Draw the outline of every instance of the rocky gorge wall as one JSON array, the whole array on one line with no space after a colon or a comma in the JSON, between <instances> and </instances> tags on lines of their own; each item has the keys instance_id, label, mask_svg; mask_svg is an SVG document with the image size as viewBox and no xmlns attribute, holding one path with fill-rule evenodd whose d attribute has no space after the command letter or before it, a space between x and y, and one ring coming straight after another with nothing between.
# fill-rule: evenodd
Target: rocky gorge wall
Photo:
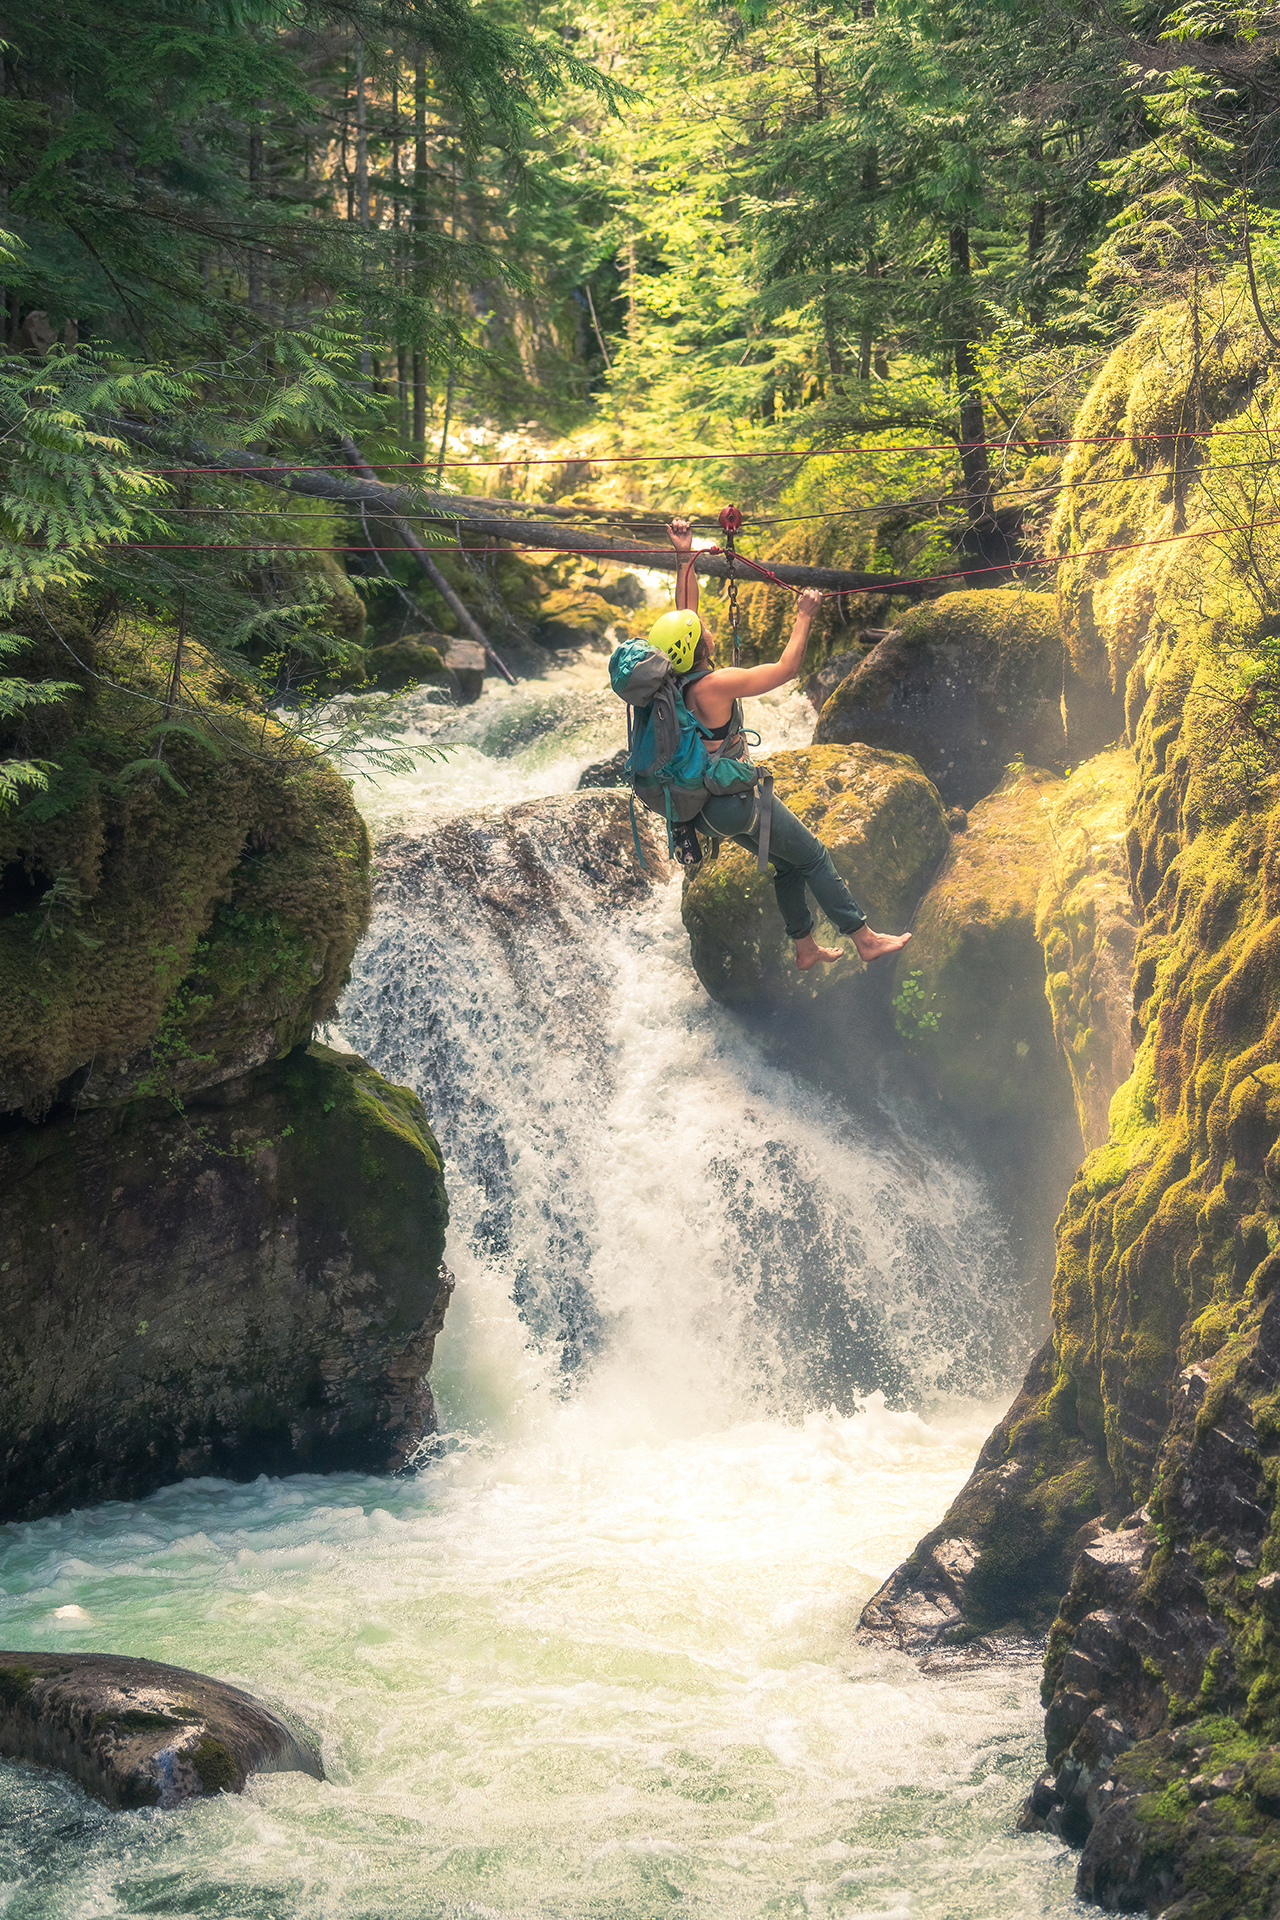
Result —
<instances>
[{"instance_id":1,"label":"rocky gorge wall","mask_svg":"<svg viewBox=\"0 0 1280 1920\"><path fill-rule=\"evenodd\" d=\"M184 662L180 725L156 738L176 637L68 602L52 609L56 635L33 619L22 667L33 677L75 678L79 691L27 724L21 748L57 767L49 788L0 820L0 1519L25 1518L104 1498L133 1498L182 1475L390 1468L403 1463L434 1424L427 1373L450 1283L442 1265L447 1208L440 1151L419 1101L357 1060L308 1044L342 984L369 911L369 838L342 779L198 654Z\"/></svg>"}]
</instances>

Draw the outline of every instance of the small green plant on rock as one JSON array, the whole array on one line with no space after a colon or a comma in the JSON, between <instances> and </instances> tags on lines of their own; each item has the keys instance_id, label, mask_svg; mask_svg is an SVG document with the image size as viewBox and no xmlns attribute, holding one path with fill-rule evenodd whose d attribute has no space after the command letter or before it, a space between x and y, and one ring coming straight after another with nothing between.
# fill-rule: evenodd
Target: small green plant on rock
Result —
<instances>
[{"instance_id":1,"label":"small green plant on rock","mask_svg":"<svg viewBox=\"0 0 1280 1920\"><path fill-rule=\"evenodd\" d=\"M936 1032L939 1027L939 1015L932 1004L933 996L927 992L922 984L922 973L916 971L908 975L892 1001L896 1029L901 1039L909 1044L924 1034Z\"/></svg>"}]
</instances>

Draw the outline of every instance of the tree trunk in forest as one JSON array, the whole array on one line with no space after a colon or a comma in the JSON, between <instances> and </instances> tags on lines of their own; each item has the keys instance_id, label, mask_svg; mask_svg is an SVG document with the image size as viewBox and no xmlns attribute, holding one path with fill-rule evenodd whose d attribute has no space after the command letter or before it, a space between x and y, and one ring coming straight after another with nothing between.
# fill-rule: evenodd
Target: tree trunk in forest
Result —
<instances>
[{"instance_id":1,"label":"tree trunk in forest","mask_svg":"<svg viewBox=\"0 0 1280 1920\"><path fill-rule=\"evenodd\" d=\"M261 186L263 171L263 138L260 128L252 127L249 134L248 171L251 194L255 195ZM255 314L261 307L262 297L260 257L257 249L251 249L249 256L248 275L248 305Z\"/></svg>"},{"instance_id":2,"label":"tree trunk in forest","mask_svg":"<svg viewBox=\"0 0 1280 1920\"><path fill-rule=\"evenodd\" d=\"M636 246L634 230L628 233L626 257L627 291L627 314L626 329L629 342L634 342L636 335L637 311L635 291L636 259Z\"/></svg>"},{"instance_id":3,"label":"tree trunk in forest","mask_svg":"<svg viewBox=\"0 0 1280 1920\"><path fill-rule=\"evenodd\" d=\"M952 311L954 366L959 407L960 453L970 531L979 549L993 521L991 505L992 486L986 442L985 418L975 354L978 331L971 296L971 259L967 226L957 226L949 232L950 275L957 289Z\"/></svg>"},{"instance_id":4,"label":"tree trunk in forest","mask_svg":"<svg viewBox=\"0 0 1280 1920\"><path fill-rule=\"evenodd\" d=\"M864 320L860 340L858 378L862 383L870 380L873 365L873 330L869 320ZM870 148L864 162L861 179L861 188L869 203L879 189L878 154L876 148ZM864 277L874 281L880 277L880 267L873 248L869 247ZM874 356L875 372L883 378L887 368L882 372L883 356Z\"/></svg>"},{"instance_id":5,"label":"tree trunk in forest","mask_svg":"<svg viewBox=\"0 0 1280 1920\"><path fill-rule=\"evenodd\" d=\"M455 385L455 364L454 349L451 343L442 431L437 461L436 486L440 485L447 452L448 435L451 422ZM450 222L450 238L455 244L457 238L459 202L457 157L455 152L452 164L452 198ZM452 319L457 305L458 287L456 277L451 287L449 311Z\"/></svg>"},{"instance_id":6,"label":"tree trunk in forest","mask_svg":"<svg viewBox=\"0 0 1280 1920\"><path fill-rule=\"evenodd\" d=\"M830 283L833 266L831 251L825 254L824 269L825 277L821 291L822 313L825 350L834 394L843 393L844 361L836 335L834 311L830 293ZM823 74L820 50L814 49L814 93L816 118L820 121L825 117Z\"/></svg>"},{"instance_id":7,"label":"tree trunk in forest","mask_svg":"<svg viewBox=\"0 0 1280 1920\"><path fill-rule=\"evenodd\" d=\"M396 277L402 287L405 279L405 240L402 210L400 95L400 55L396 49L396 63L392 86L392 216L395 240ZM409 412L408 359L405 345L396 343L396 386L398 437L403 446L409 439Z\"/></svg>"},{"instance_id":8,"label":"tree trunk in forest","mask_svg":"<svg viewBox=\"0 0 1280 1920\"><path fill-rule=\"evenodd\" d=\"M357 32L355 57L356 119L356 187L357 217L362 231L367 232L370 222L367 121L363 36ZM360 359L362 377L367 388L371 375L371 358L368 337L366 333L362 338Z\"/></svg>"},{"instance_id":9,"label":"tree trunk in forest","mask_svg":"<svg viewBox=\"0 0 1280 1920\"><path fill-rule=\"evenodd\" d=\"M427 221L426 68L424 52L420 47L416 52L414 75L414 158L412 213L413 267L414 291L421 296L425 294L425 261ZM425 460L426 405L425 362L421 349L415 348L413 355L413 443L418 460Z\"/></svg>"}]
</instances>

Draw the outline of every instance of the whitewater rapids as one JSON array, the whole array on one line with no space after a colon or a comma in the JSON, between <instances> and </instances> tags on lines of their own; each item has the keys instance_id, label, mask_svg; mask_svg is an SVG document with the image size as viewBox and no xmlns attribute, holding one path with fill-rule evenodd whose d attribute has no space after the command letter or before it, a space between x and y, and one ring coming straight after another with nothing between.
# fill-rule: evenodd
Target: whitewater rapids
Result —
<instances>
[{"instance_id":1,"label":"whitewater rapids","mask_svg":"<svg viewBox=\"0 0 1280 1920\"><path fill-rule=\"evenodd\" d=\"M475 1915L500 1920L743 1920L744 1916L940 1920L1053 1920L1076 1913L1073 1857L1048 1837L1016 1834L1010 1822L1043 1753L1036 1661L921 1668L852 1640L860 1606L959 1489L1024 1357L1004 1239L976 1176L888 1114L879 1128L832 1109L703 996L688 967L673 887L613 917L568 885L555 923L533 923L516 943L468 926L465 887L440 870L429 897L386 905L359 955L341 1035L421 1092L443 1136L454 1211L448 1258L459 1281L433 1376L443 1431L414 1473L185 1483L143 1500L0 1529L0 1637L7 1647L100 1648L200 1668L252 1689L320 1739L328 1780L264 1775L245 1792L170 1813L108 1813L56 1773L0 1765L0 1910L7 1916L219 1915L239 1920L414 1920ZM378 832L425 838L479 807L571 791L582 765L613 750L617 723L588 660L533 689L495 690L464 715L417 715L422 738L453 737L450 760L359 794ZM810 720L793 698L766 710L774 745L798 742ZM602 1040L574 1047L575 1024L590 1018Z\"/></svg>"}]
</instances>

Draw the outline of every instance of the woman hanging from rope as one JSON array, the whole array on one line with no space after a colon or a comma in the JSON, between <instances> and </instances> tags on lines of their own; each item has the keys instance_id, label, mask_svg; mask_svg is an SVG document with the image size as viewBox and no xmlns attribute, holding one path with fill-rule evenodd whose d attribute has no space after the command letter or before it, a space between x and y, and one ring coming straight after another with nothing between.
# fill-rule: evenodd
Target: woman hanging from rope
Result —
<instances>
[{"instance_id":1,"label":"woman hanging from rope","mask_svg":"<svg viewBox=\"0 0 1280 1920\"><path fill-rule=\"evenodd\" d=\"M768 847L778 904L801 971L842 958L844 948L819 946L813 935L814 922L806 900L806 885L822 910L842 934L849 935L865 963L898 952L911 937L909 933L891 936L874 932L839 875L827 850L793 813L774 798ZM689 653L687 640L681 635L681 658L655 634L650 642L669 655L677 674L693 676L681 685L685 703L710 734L708 749L732 759L747 758L740 701L778 688L797 678L801 670L813 616L823 596L808 588L800 594L792 634L777 663L748 668L714 668L711 639L699 619L700 636ZM752 852L759 852L755 794L713 796L693 823L714 838L729 838ZM698 613L699 592L689 521L676 518L667 529L678 558L675 604L677 612Z\"/></svg>"}]
</instances>

